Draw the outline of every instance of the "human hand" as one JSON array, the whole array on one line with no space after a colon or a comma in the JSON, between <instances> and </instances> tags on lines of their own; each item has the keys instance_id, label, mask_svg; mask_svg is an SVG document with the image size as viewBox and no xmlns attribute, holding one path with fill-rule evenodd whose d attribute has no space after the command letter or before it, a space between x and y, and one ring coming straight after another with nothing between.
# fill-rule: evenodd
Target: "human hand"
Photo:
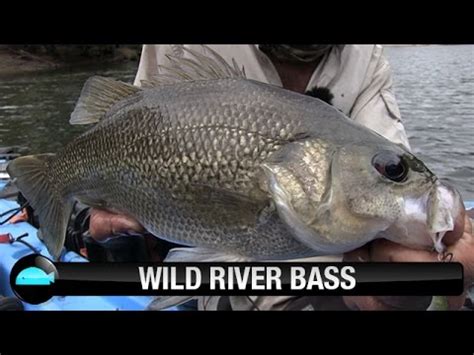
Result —
<instances>
[{"instance_id":1,"label":"human hand","mask_svg":"<svg viewBox=\"0 0 474 355\"><path fill-rule=\"evenodd\" d=\"M92 237L93 238L98 241L102 241L114 235L124 233L137 232L139 233L144 232L144 229L138 221L126 215L113 213L108 211L92 208L90 214L89 231Z\"/></svg>"},{"instance_id":2,"label":"human hand","mask_svg":"<svg viewBox=\"0 0 474 355\"><path fill-rule=\"evenodd\" d=\"M367 261L380 262L435 262L439 261L437 252L411 249L387 240L380 239L349 253L345 254L344 261L349 262ZM474 238L472 232L472 223L464 210L456 220L455 226L454 230L446 234L443 240L447 247L447 253L451 253L453 257L452 261L463 263L464 271L465 291L474 281ZM349 309L370 310L426 310L431 302L431 297L401 296L345 296L344 300ZM455 310L459 309L463 306L466 296L466 292L459 296L453 296L447 297L449 310Z\"/></svg>"}]
</instances>

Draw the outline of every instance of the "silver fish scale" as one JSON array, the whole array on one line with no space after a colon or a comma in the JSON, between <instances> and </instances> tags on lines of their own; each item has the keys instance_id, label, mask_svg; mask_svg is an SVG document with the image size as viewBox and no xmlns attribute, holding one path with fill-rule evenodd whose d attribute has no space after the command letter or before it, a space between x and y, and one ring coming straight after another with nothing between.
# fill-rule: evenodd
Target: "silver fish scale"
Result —
<instances>
[{"instance_id":1,"label":"silver fish scale","mask_svg":"<svg viewBox=\"0 0 474 355\"><path fill-rule=\"evenodd\" d=\"M56 194L75 197L91 205L121 211L135 217L152 233L162 238L187 245L209 247L227 252L253 257L272 259L300 257L315 254L291 236L273 208L267 195L258 185L259 166L273 152L302 133L314 131L318 121L335 115L334 110L316 100L251 81L236 79L226 79L163 86L145 90L121 102L109 111L103 121L68 145L50 164L49 178L57 187ZM314 118L315 105L323 117Z\"/></svg>"}]
</instances>

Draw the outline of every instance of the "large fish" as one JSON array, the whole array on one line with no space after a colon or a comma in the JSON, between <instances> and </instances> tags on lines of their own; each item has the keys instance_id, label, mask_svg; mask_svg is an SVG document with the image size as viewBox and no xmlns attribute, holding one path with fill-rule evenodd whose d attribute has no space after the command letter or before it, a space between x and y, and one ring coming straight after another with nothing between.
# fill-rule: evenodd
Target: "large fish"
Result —
<instances>
[{"instance_id":1,"label":"large fish","mask_svg":"<svg viewBox=\"0 0 474 355\"><path fill-rule=\"evenodd\" d=\"M317 99L248 79L235 62L229 64L206 46L200 51L185 50L186 57L170 56L171 65L153 80L144 83L142 88L101 77L92 77L86 83L71 118L73 124L97 123L93 128L80 136L55 155L48 154L21 157L8 164L8 171L39 216L42 237L52 255L58 257L63 247L67 222L75 199L94 207L123 213L133 217L157 237L203 250L258 260L288 259L348 252L376 238L385 238L411 247L444 249L442 240L444 233L453 229L455 217L462 207L460 196L455 190L442 184L427 167L407 150L349 119L335 108ZM211 254L196 252L197 259L203 260Z\"/></svg>"}]
</instances>

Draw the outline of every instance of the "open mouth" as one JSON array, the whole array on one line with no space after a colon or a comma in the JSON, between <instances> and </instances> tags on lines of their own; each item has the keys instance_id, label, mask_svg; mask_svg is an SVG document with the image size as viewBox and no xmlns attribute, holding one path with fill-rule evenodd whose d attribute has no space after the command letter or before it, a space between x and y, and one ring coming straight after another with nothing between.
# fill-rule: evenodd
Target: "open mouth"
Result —
<instances>
[{"instance_id":1,"label":"open mouth","mask_svg":"<svg viewBox=\"0 0 474 355\"><path fill-rule=\"evenodd\" d=\"M457 217L461 212L463 208L463 203L460 195L455 189L448 185L438 182L435 187L431 191L428 199L427 210L427 223L433 242L435 250L439 253L445 252L446 248L443 239L447 232L453 231L455 227L455 222Z\"/></svg>"},{"instance_id":2,"label":"open mouth","mask_svg":"<svg viewBox=\"0 0 474 355\"><path fill-rule=\"evenodd\" d=\"M445 240L447 234L455 229L456 220L459 216L463 209L463 203L460 194L453 188L443 183L437 181L433 187L428 193L415 197L408 197L403 200L403 209L402 214L398 220L381 234L383 237L394 242L417 249L434 250L443 256L446 251L446 245Z\"/></svg>"}]
</instances>

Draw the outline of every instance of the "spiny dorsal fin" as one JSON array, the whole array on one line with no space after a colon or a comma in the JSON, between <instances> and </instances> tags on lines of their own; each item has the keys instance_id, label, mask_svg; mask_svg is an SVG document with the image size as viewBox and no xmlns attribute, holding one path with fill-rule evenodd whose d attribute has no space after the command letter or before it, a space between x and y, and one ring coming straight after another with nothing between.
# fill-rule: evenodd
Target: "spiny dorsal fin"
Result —
<instances>
[{"instance_id":1,"label":"spiny dorsal fin","mask_svg":"<svg viewBox=\"0 0 474 355\"><path fill-rule=\"evenodd\" d=\"M87 80L81 92L81 94L74 110L71 115L70 124L75 125L97 123L104 117L106 113L114 104L142 89L132 85L117 81L107 77L94 76Z\"/></svg>"},{"instance_id":2,"label":"spiny dorsal fin","mask_svg":"<svg viewBox=\"0 0 474 355\"><path fill-rule=\"evenodd\" d=\"M245 71L243 67L240 70L234 58L231 64L227 63L225 59L219 54L208 46L202 45L204 54L180 45L181 51L173 50L174 54L167 55L170 65L166 66L162 65L157 65L161 73L155 76L150 80L141 80L142 87L155 87L161 85L173 84L179 82L188 81L211 80L229 78L246 78ZM188 53L190 57L184 57L183 53Z\"/></svg>"}]
</instances>

